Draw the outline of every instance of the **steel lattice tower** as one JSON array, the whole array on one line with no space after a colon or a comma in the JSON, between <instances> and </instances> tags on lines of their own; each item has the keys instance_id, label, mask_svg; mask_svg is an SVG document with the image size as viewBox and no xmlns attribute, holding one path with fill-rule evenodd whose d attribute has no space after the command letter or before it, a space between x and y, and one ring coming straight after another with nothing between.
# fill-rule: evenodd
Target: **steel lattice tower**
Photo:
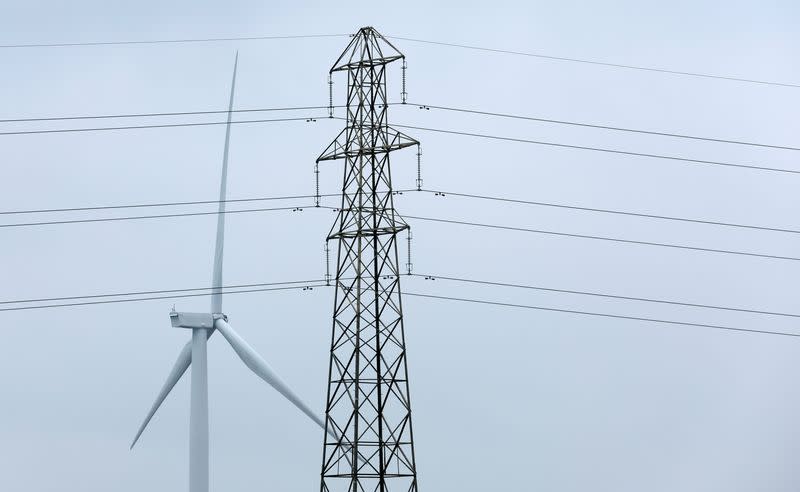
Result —
<instances>
[{"instance_id":1,"label":"steel lattice tower","mask_svg":"<svg viewBox=\"0 0 800 492\"><path fill-rule=\"evenodd\" d=\"M328 239L338 242L338 252L326 416L327 430L324 443L321 486L322 492L417 491L417 486L401 297L397 239L398 233L409 227L394 210L389 153L419 143L388 126L386 68L393 61L404 59L404 55L372 27L359 29L329 72L345 71L348 77L346 127L316 161L345 160L341 204L337 218Z\"/></svg>"}]
</instances>

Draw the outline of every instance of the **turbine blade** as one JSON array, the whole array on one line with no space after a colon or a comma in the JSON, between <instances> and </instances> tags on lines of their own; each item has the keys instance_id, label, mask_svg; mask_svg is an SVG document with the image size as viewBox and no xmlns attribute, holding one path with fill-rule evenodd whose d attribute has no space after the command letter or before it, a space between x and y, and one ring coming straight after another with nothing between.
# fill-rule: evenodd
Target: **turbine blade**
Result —
<instances>
[{"instance_id":1,"label":"turbine blade","mask_svg":"<svg viewBox=\"0 0 800 492\"><path fill-rule=\"evenodd\" d=\"M211 313L222 313L222 296L221 289L222 283L225 217L225 205L227 182L227 173L232 114L238 62L238 51L237 51L234 65L227 118L226 132L223 156L220 186L215 251L213 268L212 285Z\"/></svg>"},{"instance_id":2,"label":"turbine blade","mask_svg":"<svg viewBox=\"0 0 800 492\"><path fill-rule=\"evenodd\" d=\"M191 341L184 346L155 401L139 429L129 448L132 449L140 437L150 421L158 409L172 389L182 376L191 364L192 356L192 345Z\"/></svg>"},{"instance_id":3,"label":"turbine blade","mask_svg":"<svg viewBox=\"0 0 800 492\"><path fill-rule=\"evenodd\" d=\"M257 352L238 335L226 321L220 318L216 320L215 327L226 339L246 366L286 398L318 425L338 440L338 437L332 429L326 429L325 423L321 417L317 414L304 402L289 387Z\"/></svg>"}]
</instances>

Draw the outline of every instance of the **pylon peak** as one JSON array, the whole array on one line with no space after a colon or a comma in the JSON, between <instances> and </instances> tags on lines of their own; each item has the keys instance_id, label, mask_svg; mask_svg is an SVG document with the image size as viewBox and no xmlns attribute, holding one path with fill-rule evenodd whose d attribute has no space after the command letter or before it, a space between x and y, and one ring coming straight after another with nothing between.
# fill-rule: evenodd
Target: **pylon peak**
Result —
<instances>
[{"instance_id":1,"label":"pylon peak","mask_svg":"<svg viewBox=\"0 0 800 492\"><path fill-rule=\"evenodd\" d=\"M398 49L372 26L363 27L352 36L351 41L331 68L330 72L349 70L364 66L382 65L405 57Z\"/></svg>"}]
</instances>

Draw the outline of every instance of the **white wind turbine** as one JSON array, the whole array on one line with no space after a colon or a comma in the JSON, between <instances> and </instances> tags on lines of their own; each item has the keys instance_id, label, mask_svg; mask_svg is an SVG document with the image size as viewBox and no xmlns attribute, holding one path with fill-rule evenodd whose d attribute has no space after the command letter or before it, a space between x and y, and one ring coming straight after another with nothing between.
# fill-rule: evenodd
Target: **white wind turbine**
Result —
<instances>
[{"instance_id":1,"label":"white wind turbine","mask_svg":"<svg viewBox=\"0 0 800 492\"><path fill-rule=\"evenodd\" d=\"M209 488L208 392L207 371L207 339L218 329L244 363L257 375L269 384L321 427L325 429L325 422L299 398L256 351L241 338L227 322L227 316L222 313L222 276L227 172L231 122L238 58L237 51L232 80L221 176L215 252L213 266L211 308L209 313L175 312L174 307L170 315L172 326L192 329L192 337L182 350L155 401L139 429L131 445L131 450L164 400L191 364L191 382L189 492L207 492Z\"/></svg>"}]
</instances>

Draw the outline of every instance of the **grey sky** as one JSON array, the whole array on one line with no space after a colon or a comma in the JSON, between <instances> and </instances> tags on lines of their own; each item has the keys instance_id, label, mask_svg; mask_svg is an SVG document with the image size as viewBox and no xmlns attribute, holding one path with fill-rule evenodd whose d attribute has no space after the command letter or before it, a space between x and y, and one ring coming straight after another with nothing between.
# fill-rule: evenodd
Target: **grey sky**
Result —
<instances>
[{"instance_id":1,"label":"grey sky","mask_svg":"<svg viewBox=\"0 0 800 492\"><path fill-rule=\"evenodd\" d=\"M516 490L640 492L791 492L800 488L800 401L793 375L800 357L800 340L408 298L405 310L420 490ZM800 84L798 8L795 2L408 2L377 7L367 2L146 2L4 2L0 19L1 44L77 41L345 33L367 24L392 35ZM179 384L132 453L127 446L188 334L169 327L170 300L88 307L1 313L0 374L0 490L40 491L183 490L187 480L188 380ZM407 57L410 101L798 146L800 89L666 75L398 42ZM40 49L0 49L2 117L224 109L235 51L240 53L236 108L327 104L326 72L348 41L344 38L302 40ZM425 187L642 212L796 228L800 177L484 140L408 130L422 143ZM416 272L796 312L797 263L413 222ZM0 137L4 188L0 210L158 201L214 199L218 184L224 126L119 132ZM211 217L0 229L0 299L205 286L210 282L215 218ZM212 490L318 490L322 436L320 430L245 368L222 338L209 343ZM401 213L794 256L800 248L797 235L686 225L406 193L395 202ZM324 401L332 290L226 296L225 309L237 330L321 413ZM317 278L324 273L322 246L334 214L307 209L300 213L239 214L227 217L225 283L245 283ZM231 143L229 197L313 193L313 161L341 128L342 121L234 126ZM390 109L391 122L797 169L797 152L747 148L425 111L409 106ZM797 331L796 320L424 281L404 278L404 290L763 329ZM392 154L395 186L412 187L416 171L414 151ZM340 162L322 165L322 191L335 192L342 174ZM205 309L207 297L174 301L183 310ZM400 66L391 71L390 94L399 99ZM337 76L334 99L343 103L344 80ZM5 124L2 131L46 126Z\"/></svg>"}]
</instances>

